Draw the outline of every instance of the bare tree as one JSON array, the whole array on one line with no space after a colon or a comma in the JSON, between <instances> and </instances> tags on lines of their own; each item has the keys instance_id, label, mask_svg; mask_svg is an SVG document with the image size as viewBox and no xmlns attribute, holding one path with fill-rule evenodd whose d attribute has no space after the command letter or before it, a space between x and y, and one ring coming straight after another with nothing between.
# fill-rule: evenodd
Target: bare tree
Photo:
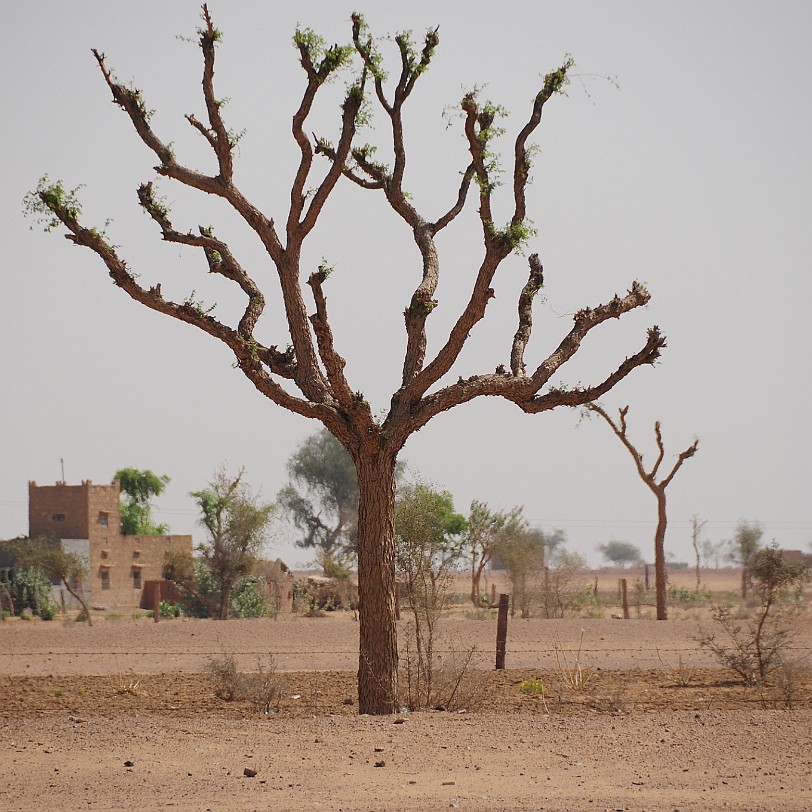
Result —
<instances>
[{"instance_id":1,"label":"bare tree","mask_svg":"<svg viewBox=\"0 0 812 812\"><path fill-rule=\"evenodd\" d=\"M216 174L205 174L185 166L154 128L141 91L118 82L100 51L93 52L115 103L126 113L142 142L158 157L158 175L223 200L253 230L276 269L286 320L285 350L261 343L254 329L265 308L265 296L229 246L205 226L193 231L175 227L169 208L150 183L141 184L137 197L167 242L200 248L209 272L233 281L247 297L244 312L235 327L217 319L192 296L181 302L164 298L160 285L143 287L118 250L101 231L84 225L76 194L45 178L26 200L29 211L46 219L46 227L65 226L69 240L98 254L116 285L141 305L194 326L224 343L234 353L236 365L262 394L283 408L321 422L348 451L356 467L359 485L358 558L360 603L359 710L363 713L391 713L396 709L397 653L394 590L394 517L396 457L408 438L440 413L482 396L500 396L530 414L565 406L580 406L602 396L638 366L654 363L666 341L656 326L649 329L644 345L593 386L550 387L551 377L576 354L585 336L601 324L647 304L651 295L636 281L625 295L575 313L573 326L550 355L528 371L524 354L531 335L533 298L543 284L543 268L536 253L529 257L530 274L518 300L518 328L505 353L510 362L489 373L446 379L494 295L492 284L500 265L534 234L525 210L532 151L527 142L539 126L545 104L567 84L571 60L546 75L513 146L510 213L506 226L495 223L492 205L498 187L492 141L500 133L499 108L468 91L459 102L469 156L461 163L462 175L445 211L429 217L418 211L407 188L404 107L432 61L439 39L436 28L428 31L422 47L413 45L407 32L394 37L400 63L390 82L384 74L380 52L362 16L353 14L350 45L329 47L309 29L296 31L294 41L305 76L305 88L291 124L299 155L288 210L280 219L263 214L234 184L235 136L224 123L223 106L214 89L215 51L221 37L205 5L198 41L202 52L206 122L188 114L187 121L209 144L217 161ZM331 328L324 287L331 269L325 261L308 278L314 312L309 316L301 279L303 248L342 176L364 190L379 194L410 231L420 256L417 285L405 310L406 345L400 385L392 395L388 412L376 418L363 394L351 386ZM441 266L435 237L462 212L474 180L483 250L469 298L433 357L427 358L427 323L435 307ZM307 136L306 124L318 92L333 75L356 60L360 63L344 97L339 133L333 142ZM356 127L366 116L366 103L380 107L393 157L391 168L375 160L372 146L356 143ZM326 172L314 177L315 156L326 158Z\"/></svg>"},{"instance_id":2,"label":"bare tree","mask_svg":"<svg viewBox=\"0 0 812 812\"><path fill-rule=\"evenodd\" d=\"M667 620L666 584L667 576L664 546L667 523L666 502L666 489L686 459L690 458L697 452L699 441L696 437L693 444L680 454L670 472L666 477L658 481L657 476L665 455L660 421L655 422L654 429L658 453L653 466L647 471L643 463L643 456L628 438L626 418L629 409L628 405L619 409L619 419L616 423L598 403L586 404L586 409L599 415L605 420L628 451L632 457L640 477L657 498L658 518L654 541L655 553L655 579L657 620Z\"/></svg>"},{"instance_id":3,"label":"bare tree","mask_svg":"<svg viewBox=\"0 0 812 812\"><path fill-rule=\"evenodd\" d=\"M699 536L704 525L707 524L707 520L699 522L695 513L692 517L692 545L694 550L696 563L695 567L696 577L696 591L699 592L701 585L701 561Z\"/></svg>"},{"instance_id":4,"label":"bare tree","mask_svg":"<svg viewBox=\"0 0 812 812\"><path fill-rule=\"evenodd\" d=\"M84 586L89 574L89 564L85 557L77 553L69 552L63 549L58 539L36 538L20 542L20 551L17 559L23 566L40 569L51 582L61 583L68 592L82 607L81 615L89 626L93 626L90 610L84 597Z\"/></svg>"}]
</instances>

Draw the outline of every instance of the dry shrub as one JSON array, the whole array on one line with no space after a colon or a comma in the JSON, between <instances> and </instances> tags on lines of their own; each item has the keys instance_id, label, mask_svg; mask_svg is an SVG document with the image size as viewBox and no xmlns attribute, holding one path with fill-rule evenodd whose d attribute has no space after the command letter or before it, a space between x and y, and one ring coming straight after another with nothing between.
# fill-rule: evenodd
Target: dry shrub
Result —
<instances>
[{"instance_id":1,"label":"dry shrub","mask_svg":"<svg viewBox=\"0 0 812 812\"><path fill-rule=\"evenodd\" d=\"M567 654L558 641L554 644L554 650L556 662L556 670L562 684L572 692L584 692L595 674L595 670L591 668L585 668L581 662L581 658L584 635L584 630L582 630L574 660L570 662Z\"/></svg>"},{"instance_id":2,"label":"dry shrub","mask_svg":"<svg viewBox=\"0 0 812 812\"><path fill-rule=\"evenodd\" d=\"M691 666L687 666L684 662L681 654L679 654L676 667L663 658L659 650L657 650L658 659L665 670L669 680L673 684L679 687L688 687L692 683L696 676L697 667Z\"/></svg>"},{"instance_id":3,"label":"dry shrub","mask_svg":"<svg viewBox=\"0 0 812 812\"><path fill-rule=\"evenodd\" d=\"M119 671L114 687L115 694L121 696L127 695L132 696L148 696L147 692L140 688L140 678L138 678L131 672L126 676Z\"/></svg>"},{"instance_id":4,"label":"dry shrub","mask_svg":"<svg viewBox=\"0 0 812 812\"><path fill-rule=\"evenodd\" d=\"M268 715L272 715L278 711L283 692L285 688L285 681L276 673L274 660L271 656L265 663L261 657L257 657L256 670L242 675L242 690L243 698L250 702L258 712Z\"/></svg>"},{"instance_id":5,"label":"dry shrub","mask_svg":"<svg viewBox=\"0 0 812 812\"><path fill-rule=\"evenodd\" d=\"M480 704L487 685L487 672L476 669L477 648L472 646L466 649L450 648L432 657L430 672L426 674L426 657L419 657L415 645L413 628L407 632L399 682L401 704L413 711L432 709L449 711L470 710Z\"/></svg>"},{"instance_id":6,"label":"dry shrub","mask_svg":"<svg viewBox=\"0 0 812 812\"><path fill-rule=\"evenodd\" d=\"M206 670L211 678L215 695L225 701L248 701L259 712L269 716L277 711L285 688L285 680L276 673L275 663L271 655L265 660L261 657L257 657L255 671L241 672L237 669L236 659L233 654L224 652L221 656L214 658L207 663Z\"/></svg>"}]
</instances>

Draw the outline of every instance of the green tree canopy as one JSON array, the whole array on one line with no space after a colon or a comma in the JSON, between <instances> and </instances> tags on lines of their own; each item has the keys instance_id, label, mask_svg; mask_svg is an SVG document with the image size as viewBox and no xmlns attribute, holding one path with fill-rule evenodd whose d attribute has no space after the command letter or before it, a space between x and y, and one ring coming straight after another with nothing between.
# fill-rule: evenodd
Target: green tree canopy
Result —
<instances>
[{"instance_id":1,"label":"green tree canopy","mask_svg":"<svg viewBox=\"0 0 812 812\"><path fill-rule=\"evenodd\" d=\"M242 580L251 575L255 568L263 546L268 538L268 530L276 509L276 504L264 502L243 480L244 468L233 477L221 468L207 488L191 493L201 511L200 523L207 529L209 539L197 548L214 582L213 598L217 615L221 619L228 619L232 593Z\"/></svg>"},{"instance_id":2,"label":"green tree canopy","mask_svg":"<svg viewBox=\"0 0 812 812\"><path fill-rule=\"evenodd\" d=\"M169 529L166 524L155 524L152 520L150 499L155 496L161 496L170 480L170 476L164 475L160 476L147 469L143 470L127 467L118 470L113 479L119 481L122 499L120 509L121 532L126 535L158 535L167 533Z\"/></svg>"},{"instance_id":3,"label":"green tree canopy","mask_svg":"<svg viewBox=\"0 0 812 812\"><path fill-rule=\"evenodd\" d=\"M348 452L326 428L306 438L288 460L287 467L290 482L277 493L277 502L281 511L303 535L295 542L302 548L317 548L339 560L355 553L357 544L359 489L356 468ZM404 466L400 461L396 466L395 477L400 480Z\"/></svg>"},{"instance_id":4,"label":"green tree canopy","mask_svg":"<svg viewBox=\"0 0 812 812\"><path fill-rule=\"evenodd\" d=\"M345 448L325 429L307 438L289 458L287 465L290 482L279 491L277 498L280 509L303 535L296 543L303 548L319 548L328 553L338 552L338 548L352 549L356 546L359 491L355 466Z\"/></svg>"},{"instance_id":5,"label":"green tree canopy","mask_svg":"<svg viewBox=\"0 0 812 812\"><path fill-rule=\"evenodd\" d=\"M471 595L472 603L479 608L482 604L481 580L487 566L506 538L512 537L526 524L523 514L523 508L518 506L507 512L501 511L492 511L486 503L474 499L471 504L467 521L465 544L471 563L471 574L472 578Z\"/></svg>"},{"instance_id":6,"label":"green tree canopy","mask_svg":"<svg viewBox=\"0 0 812 812\"><path fill-rule=\"evenodd\" d=\"M598 548L605 560L617 566L623 567L640 562L642 560L640 550L634 545L630 543L622 541L610 541L605 544L599 545Z\"/></svg>"}]
</instances>

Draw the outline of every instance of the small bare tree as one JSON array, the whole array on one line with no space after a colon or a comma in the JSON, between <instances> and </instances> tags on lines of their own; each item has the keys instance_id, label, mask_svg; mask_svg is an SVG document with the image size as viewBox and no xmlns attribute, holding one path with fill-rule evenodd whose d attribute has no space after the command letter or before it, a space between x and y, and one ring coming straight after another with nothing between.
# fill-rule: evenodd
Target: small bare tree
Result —
<instances>
[{"instance_id":1,"label":"small bare tree","mask_svg":"<svg viewBox=\"0 0 812 812\"><path fill-rule=\"evenodd\" d=\"M89 574L89 565L86 559L77 553L65 551L58 540L42 538L19 541L21 546L17 559L21 565L41 570L50 581L61 583L68 592L82 607L82 614L88 625L93 626L90 610L84 597L84 584Z\"/></svg>"},{"instance_id":2,"label":"small bare tree","mask_svg":"<svg viewBox=\"0 0 812 812\"><path fill-rule=\"evenodd\" d=\"M414 668L408 668L409 685L408 690L410 703L415 710L430 705L434 694L434 683L437 630L438 623L451 598L451 586L462 554L465 519L454 511L453 501L450 493L437 491L423 483L401 489L396 507L395 524L397 539L397 569L406 586L414 635Z\"/></svg>"},{"instance_id":3,"label":"small bare tree","mask_svg":"<svg viewBox=\"0 0 812 812\"><path fill-rule=\"evenodd\" d=\"M695 554L696 590L698 593L701 587L701 560L699 536L704 525L708 523L705 521L699 522L697 515L692 515L692 544Z\"/></svg>"},{"instance_id":4,"label":"small bare tree","mask_svg":"<svg viewBox=\"0 0 812 812\"><path fill-rule=\"evenodd\" d=\"M775 611L792 587L799 588L809 581L809 571L805 564L788 560L781 549L774 545L754 552L750 564L750 571L759 605L754 617L744 624L738 621L729 607L714 607L711 615L724 632L724 637L720 640L714 631L703 629L697 639L701 646L710 650L718 659L750 685L762 683L773 670L788 665L786 655L793 642L793 630L783 613Z\"/></svg>"},{"instance_id":5,"label":"small bare tree","mask_svg":"<svg viewBox=\"0 0 812 812\"><path fill-rule=\"evenodd\" d=\"M630 454L640 477L657 498L658 518L654 539L655 561L656 611L658 620L667 620L667 577L665 553L665 538L667 523L666 500L666 489L684 462L695 454L698 448L699 441L696 437L693 444L680 453L673 467L666 477L658 481L657 476L665 455L660 421L655 422L654 429L658 453L653 465L647 470L644 465L642 455L628 438L626 418L629 409L628 405L619 409L619 418L616 423L598 403L586 404L586 410L600 415L609 426Z\"/></svg>"},{"instance_id":6,"label":"small bare tree","mask_svg":"<svg viewBox=\"0 0 812 812\"><path fill-rule=\"evenodd\" d=\"M500 184L493 141L501 132L501 109L472 91L463 95L460 106L467 151L445 209L428 216L417 209L407 183L405 108L418 82L429 68L440 40L437 29L428 30L421 48L406 31L394 37L398 67L388 79L378 46L361 14L352 14L350 44L329 46L309 29L296 30L294 41L306 85L290 126L299 155L286 211L276 218L257 209L234 181L235 133L224 123L223 103L214 90L215 51L222 38L205 5L198 41L202 52L205 117L185 116L215 154L216 170L210 175L185 165L156 130L141 90L119 83L101 51L93 52L115 103L126 113L138 137L156 157L159 176L222 201L254 232L276 270L285 320L278 346L263 341L256 328L266 306L265 295L229 245L206 226L180 227L152 182L141 184L137 197L167 243L199 248L207 271L237 285L247 301L236 325L218 319L192 295L179 302L164 296L160 284L146 286L102 231L85 225L75 192L45 178L26 200L27 209L50 227L64 226L68 240L97 254L117 287L141 305L193 326L224 344L234 356L236 365L261 394L282 408L321 422L349 452L358 476L359 712L389 714L396 709L398 661L394 595L395 573L394 503L397 456L409 437L441 413L483 396L503 397L528 414L566 406L580 406L602 396L637 367L654 363L666 341L656 326L649 329L644 345L594 385L566 389L549 383L595 327L647 304L651 295L635 281L624 296L575 312L573 325L552 353L527 368L524 354L531 337L533 300L543 283L543 268L537 254L529 255L529 274L518 300L517 329L495 371L463 378L451 372L472 332L485 315L499 266L535 235L526 210L533 150L529 141L540 124L545 105L567 85L571 59L545 75L513 144L506 225L497 224L493 210ZM324 286L332 269L325 261L309 274L302 260L307 242L342 177L363 191L379 195L412 235L418 254L415 289L405 308L405 345L401 380L384 415L376 415L361 391L351 385L330 323ZM430 357L427 324L436 307L441 265L436 236L462 213L471 189L475 189L481 260L471 274L471 295ZM354 64L355 72L348 84L335 141L307 135L308 120L319 92L337 72ZM381 109L391 166L375 159L375 146L356 141L358 124L368 122L369 104ZM391 273L403 273L403 257L390 257ZM313 168L318 155L326 160L324 173ZM312 292L306 301L303 278Z\"/></svg>"}]
</instances>

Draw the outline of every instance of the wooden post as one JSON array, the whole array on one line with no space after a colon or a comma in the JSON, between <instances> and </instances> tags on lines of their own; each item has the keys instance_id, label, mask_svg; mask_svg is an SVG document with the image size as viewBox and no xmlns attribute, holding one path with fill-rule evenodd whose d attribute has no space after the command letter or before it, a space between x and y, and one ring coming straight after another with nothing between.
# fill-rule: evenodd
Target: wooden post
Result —
<instances>
[{"instance_id":1,"label":"wooden post","mask_svg":"<svg viewBox=\"0 0 812 812\"><path fill-rule=\"evenodd\" d=\"M153 618L155 623L158 623L160 619L161 587L160 582L154 582L153 597Z\"/></svg>"},{"instance_id":2,"label":"wooden post","mask_svg":"<svg viewBox=\"0 0 812 812\"><path fill-rule=\"evenodd\" d=\"M627 579L625 578L620 579L623 614L624 619L628 620L630 618L629 611L628 601L627 586Z\"/></svg>"},{"instance_id":3,"label":"wooden post","mask_svg":"<svg viewBox=\"0 0 812 812\"><path fill-rule=\"evenodd\" d=\"M401 605L400 586L400 582L396 581L395 586L395 616L398 621L401 619Z\"/></svg>"},{"instance_id":4,"label":"wooden post","mask_svg":"<svg viewBox=\"0 0 812 812\"><path fill-rule=\"evenodd\" d=\"M644 583L646 592L648 592L650 588L649 575L649 566L646 562L644 565Z\"/></svg>"},{"instance_id":5,"label":"wooden post","mask_svg":"<svg viewBox=\"0 0 812 812\"><path fill-rule=\"evenodd\" d=\"M510 601L509 595L502 593L499 597L496 648L496 670L505 670L506 645L509 605Z\"/></svg>"}]
</instances>

